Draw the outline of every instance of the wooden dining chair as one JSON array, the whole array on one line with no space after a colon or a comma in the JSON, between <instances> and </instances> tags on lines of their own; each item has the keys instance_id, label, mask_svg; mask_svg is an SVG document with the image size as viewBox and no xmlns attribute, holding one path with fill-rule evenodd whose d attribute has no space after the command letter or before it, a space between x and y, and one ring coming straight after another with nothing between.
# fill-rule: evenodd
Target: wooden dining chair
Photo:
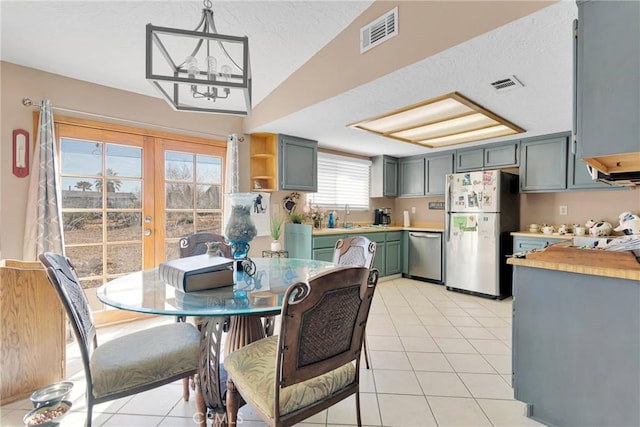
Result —
<instances>
[{"instance_id":1,"label":"wooden dining chair","mask_svg":"<svg viewBox=\"0 0 640 427\"><path fill-rule=\"evenodd\" d=\"M92 410L94 405L135 394L167 384L196 373L200 357L200 334L194 326L188 323L176 323L159 326L115 338L99 346L91 310L74 268L68 258L62 255L53 253L39 254L40 261L44 264L49 281L54 287L70 321L82 358L86 381L87 427L92 425Z\"/></svg>"},{"instance_id":2,"label":"wooden dining chair","mask_svg":"<svg viewBox=\"0 0 640 427\"><path fill-rule=\"evenodd\" d=\"M333 263L337 265L353 265L366 267L372 269L374 264L377 247L376 243L363 236L354 236L337 240L334 248ZM366 341L366 332L363 340L363 344L366 368L370 370L369 357L369 353Z\"/></svg>"},{"instance_id":3,"label":"wooden dining chair","mask_svg":"<svg viewBox=\"0 0 640 427\"><path fill-rule=\"evenodd\" d=\"M357 423L361 426L359 387L359 370L364 332L379 272L362 267L339 267L314 277L307 282L300 282L288 287L284 297L279 334L254 342L231 353L224 359L224 366L228 374L227 387L227 421L229 426L236 426L239 396L252 405L269 426L291 426L355 394Z\"/></svg>"}]
</instances>

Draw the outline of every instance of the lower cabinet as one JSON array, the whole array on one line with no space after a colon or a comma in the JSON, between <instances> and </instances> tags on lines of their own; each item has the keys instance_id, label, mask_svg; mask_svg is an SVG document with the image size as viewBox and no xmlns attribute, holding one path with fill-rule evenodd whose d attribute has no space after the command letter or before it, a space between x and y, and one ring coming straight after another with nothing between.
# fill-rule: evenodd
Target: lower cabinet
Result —
<instances>
[{"instance_id":1,"label":"lower cabinet","mask_svg":"<svg viewBox=\"0 0 640 427\"><path fill-rule=\"evenodd\" d=\"M331 262L333 261L333 256L336 240L342 239L346 237L346 235L342 234L341 235L337 235L317 236L313 237L312 252L312 259L317 260Z\"/></svg>"},{"instance_id":2,"label":"lower cabinet","mask_svg":"<svg viewBox=\"0 0 640 427\"><path fill-rule=\"evenodd\" d=\"M396 232L386 232L386 240L385 247L386 249L384 269L384 273L380 274L385 276L402 273L402 245L401 247L402 231Z\"/></svg>"}]
</instances>

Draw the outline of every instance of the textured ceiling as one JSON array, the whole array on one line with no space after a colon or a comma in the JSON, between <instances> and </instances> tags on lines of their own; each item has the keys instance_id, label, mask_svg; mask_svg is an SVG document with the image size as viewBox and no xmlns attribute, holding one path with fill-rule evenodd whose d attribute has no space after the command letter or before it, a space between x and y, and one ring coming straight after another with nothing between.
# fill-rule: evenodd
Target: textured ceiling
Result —
<instances>
[{"instance_id":1,"label":"textured ceiling","mask_svg":"<svg viewBox=\"0 0 640 427\"><path fill-rule=\"evenodd\" d=\"M401 156L428 152L424 148L379 137L348 128L347 124L450 92L457 91L527 130L525 137L568 130L571 126L572 96L572 48L571 25L578 12L574 1L561 1L535 13L342 94L250 131L268 131L292 134L318 140L323 147L367 155L386 154ZM0 5L2 29L2 60L78 79L152 96L159 96L144 78L144 28L147 23L191 30L199 23L202 5L199 1L70 1L2 1ZM370 5L371 1L223 1L213 5L219 33L249 36L253 79L254 107L259 102L347 26ZM499 94L494 92L489 83L515 74L525 87Z\"/></svg>"},{"instance_id":2,"label":"textured ceiling","mask_svg":"<svg viewBox=\"0 0 640 427\"><path fill-rule=\"evenodd\" d=\"M203 2L198 1L14 1L0 0L2 41L1 60L111 87L157 97L158 93L145 79L145 24L192 30L198 25L202 15ZM246 35L249 39L253 81L253 105L257 104L294 71L331 40L370 5L372 1L213 1L215 24L219 34Z\"/></svg>"}]
</instances>

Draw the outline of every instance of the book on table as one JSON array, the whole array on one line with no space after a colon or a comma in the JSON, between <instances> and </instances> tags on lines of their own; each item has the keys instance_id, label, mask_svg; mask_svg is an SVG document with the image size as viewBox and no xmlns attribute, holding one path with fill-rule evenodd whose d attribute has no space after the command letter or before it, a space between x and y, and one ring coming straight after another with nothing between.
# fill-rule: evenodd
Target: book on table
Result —
<instances>
[{"instance_id":1,"label":"book on table","mask_svg":"<svg viewBox=\"0 0 640 427\"><path fill-rule=\"evenodd\" d=\"M228 258L203 254L164 262L159 265L159 277L168 284L184 292L191 292L227 286L232 286L234 282L233 260Z\"/></svg>"}]
</instances>

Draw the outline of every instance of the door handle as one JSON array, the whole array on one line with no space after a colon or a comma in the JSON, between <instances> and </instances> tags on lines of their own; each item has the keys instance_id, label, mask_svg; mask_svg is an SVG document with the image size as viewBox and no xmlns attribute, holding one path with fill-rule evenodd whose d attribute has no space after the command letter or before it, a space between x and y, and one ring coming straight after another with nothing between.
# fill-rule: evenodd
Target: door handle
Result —
<instances>
[{"instance_id":1,"label":"door handle","mask_svg":"<svg viewBox=\"0 0 640 427\"><path fill-rule=\"evenodd\" d=\"M440 235L432 234L416 234L410 233L411 238L412 237L421 238L428 238L432 239L436 238L440 238Z\"/></svg>"}]
</instances>

